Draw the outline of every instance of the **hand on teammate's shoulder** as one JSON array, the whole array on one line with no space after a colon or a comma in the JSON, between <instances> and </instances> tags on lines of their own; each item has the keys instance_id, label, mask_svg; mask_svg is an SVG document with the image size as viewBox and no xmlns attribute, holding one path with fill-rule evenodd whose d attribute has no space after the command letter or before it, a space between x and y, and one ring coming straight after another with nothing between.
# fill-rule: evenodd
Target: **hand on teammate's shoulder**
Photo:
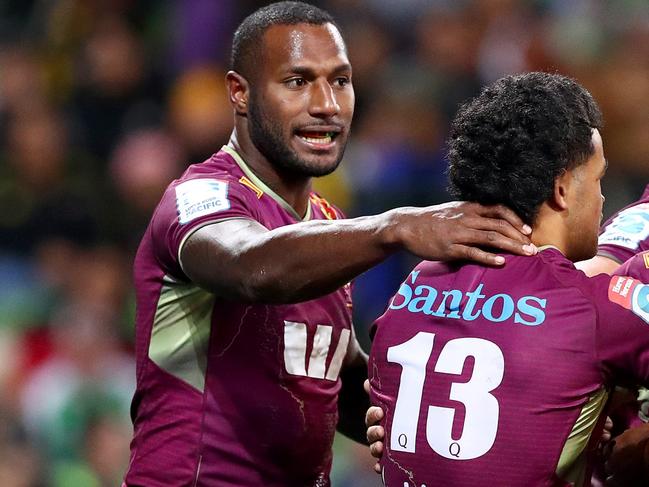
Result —
<instances>
[{"instance_id":1,"label":"hand on teammate's shoulder","mask_svg":"<svg viewBox=\"0 0 649 487\"><path fill-rule=\"evenodd\" d=\"M527 225L511 210L501 205L488 206L467 202L452 202L423 208L399 208L388 213L394 224L395 240L401 244L403 248L426 260L470 260L487 265L502 265L505 258L483 249L498 249L505 252L523 255L535 255L537 250L530 240L531 228Z\"/></svg>"}]
</instances>

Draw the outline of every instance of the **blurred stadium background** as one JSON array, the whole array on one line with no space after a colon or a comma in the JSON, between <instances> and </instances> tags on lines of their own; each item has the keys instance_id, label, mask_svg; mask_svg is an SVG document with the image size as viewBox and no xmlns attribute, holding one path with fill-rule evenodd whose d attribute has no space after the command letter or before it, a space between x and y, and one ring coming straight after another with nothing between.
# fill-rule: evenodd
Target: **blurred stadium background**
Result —
<instances>
[{"instance_id":1,"label":"blurred stadium background","mask_svg":"<svg viewBox=\"0 0 649 487\"><path fill-rule=\"evenodd\" d=\"M241 18L267 2L244 0L0 0L0 486L118 486L127 463L130 434L129 403L134 384L131 260L146 223L164 187L190 163L202 161L226 142L233 123L223 84L231 35ZM357 105L351 141L339 172L316 183L321 193L353 215L379 212L397 205L423 205L445 201L444 142L449 120L459 105L485 84L505 74L542 69L572 75L591 90L606 113L605 148L610 165L604 186L607 214L637 197L649 179L649 4L648 0L331 0L312 2L333 12L345 31L354 71ZM412 263L410 256L398 255L356 281L355 308L359 338L367 345L367 329ZM334 487L379 485L367 450L338 439L333 477Z\"/></svg>"}]
</instances>

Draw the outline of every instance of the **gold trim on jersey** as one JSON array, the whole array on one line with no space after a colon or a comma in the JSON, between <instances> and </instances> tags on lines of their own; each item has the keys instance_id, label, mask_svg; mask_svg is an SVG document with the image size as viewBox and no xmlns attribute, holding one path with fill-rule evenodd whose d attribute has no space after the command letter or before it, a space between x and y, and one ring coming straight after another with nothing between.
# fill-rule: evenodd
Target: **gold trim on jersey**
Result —
<instances>
[{"instance_id":1,"label":"gold trim on jersey","mask_svg":"<svg viewBox=\"0 0 649 487\"><path fill-rule=\"evenodd\" d=\"M310 199L307 203L307 210L304 218L300 217L293 207L261 180L254 173L248 166L242 158L232 146L224 145L221 150L231 155L237 164L251 182L274 200L295 218L300 221L306 221L310 220L312 215L311 203Z\"/></svg>"},{"instance_id":2,"label":"gold trim on jersey","mask_svg":"<svg viewBox=\"0 0 649 487\"><path fill-rule=\"evenodd\" d=\"M587 462L586 453L586 447L590 440L593 431L603 411L609 395L609 390L602 388L590 397L588 401L583 407L567 439L557 464L556 473L559 478L576 486L586 485L585 480Z\"/></svg>"},{"instance_id":3,"label":"gold trim on jersey","mask_svg":"<svg viewBox=\"0 0 649 487\"><path fill-rule=\"evenodd\" d=\"M329 220L333 220L338 219L338 214L336 211L326 199L320 196L315 193L310 193L310 201L314 204L318 206L325 217Z\"/></svg>"},{"instance_id":4,"label":"gold trim on jersey","mask_svg":"<svg viewBox=\"0 0 649 487\"><path fill-rule=\"evenodd\" d=\"M256 195L259 200L262 196L263 196L264 192L250 181L246 176L242 176L239 180L240 183L245 186L252 190Z\"/></svg>"},{"instance_id":5,"label":"gold trim on jersey","mask_svg":"<svg viewBox=\"0 0 649 487\"><path fill-rule=\"evenodd\" d=\"M148 351L149 358L164 370L202 392L204 391L208 344L210 335L212 314L215 296L192 283L182 283L165 275L156 309Z\"/></svg>"}]
</instances>

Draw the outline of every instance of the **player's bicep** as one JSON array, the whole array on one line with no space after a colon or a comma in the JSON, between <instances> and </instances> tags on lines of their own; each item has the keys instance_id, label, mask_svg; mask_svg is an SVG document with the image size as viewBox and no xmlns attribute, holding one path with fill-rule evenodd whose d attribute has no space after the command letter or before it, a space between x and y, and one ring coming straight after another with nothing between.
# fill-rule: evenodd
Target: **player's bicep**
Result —
<instances>
[{"instance_id":1,"label":"player's bicep","mask_svg":"<svg viewBox=\"0 0 649 487\"><path fill-rule=\"evenodd\" d=\"M214 222L199 228L188 236L181 244L179 250L179 261L183 271L193 282L224 297L235 297L240 295L242 287L246 287L246 274L245 267L241 262L241 255L252 243L269 231L264 226L254 220L245 218L233 218L225 220Z\"/></svg>"}]
</instances>

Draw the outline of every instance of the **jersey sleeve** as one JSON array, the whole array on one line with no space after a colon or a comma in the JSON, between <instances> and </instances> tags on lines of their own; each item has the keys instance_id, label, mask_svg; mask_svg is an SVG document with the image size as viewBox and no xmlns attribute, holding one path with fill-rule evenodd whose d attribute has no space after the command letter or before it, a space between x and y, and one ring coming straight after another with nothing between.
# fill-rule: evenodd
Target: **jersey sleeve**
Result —
<instances>
[{"instance_id":1,"label":"jersey sleeve","mask_svg":"<svg viewBox=\"0 0 649 487\"><path fill-rule=\"evenodd\" d=\"M640 200L628 206L606 221L602 227L598 241L598 255L611 258L619 263L623 263L639 252L649 250L649 185Z\"/></svg>"},{"instance_id":2,"label":"jersey sleeve","mask_svg":"<svg viewBox=\"0 0 649 487\"><path fill-rule=\"evenodd\" d=\"M180 265L179 254L183 244L192 233L207 225L232 218L245 218L259 220L258 210L254 204L255 196L250 190L233 178L226 175L222 177L191 179L172 184L166 191L152 219L150 229L154 253L160 265L169 274L176 278L187 279Z\"/></svg>"},{"instance_id":3,"label":"jersey sleeve","mask_svg":"<svg viewBox=\"0 0 649 487\"><path fill-rule=\"evenodd\" d=\"M605 378L611 383L649 386L649 284L649 251L632 257L611 276L598 276L594 278L597 287L594 299L598 314L597 320L596 343L597 354L602 364Z\"/></svg>"}]
</instances>

